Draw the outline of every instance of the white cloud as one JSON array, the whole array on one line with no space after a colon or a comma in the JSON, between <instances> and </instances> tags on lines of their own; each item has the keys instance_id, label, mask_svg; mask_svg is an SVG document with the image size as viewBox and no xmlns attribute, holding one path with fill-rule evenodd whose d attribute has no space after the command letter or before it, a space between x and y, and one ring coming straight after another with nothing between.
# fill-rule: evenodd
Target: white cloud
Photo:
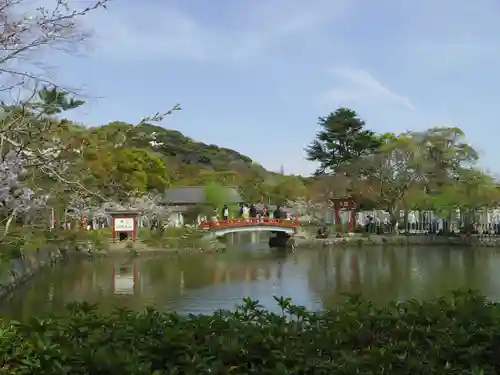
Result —
<instances>
[{"instance_id":1,"label":"white cloud","mask_svg":"<svg viewBox=\"0 0 500 375\"><path fill-rule=\"evenodd\" d=\"M243 60L253 55L259 54L283 41L296 36L302 36L313 31L321 30L330 21L339 19L351 6L352 2L348 0L338 0L334 2L327 0L316 0L306 3L292 0L255 3L257 6L249 10L252 27L241 32L229 53L234 60Z\"/></svg>"},{"instance_id":2,"label":"white cloud","mask_svg":"<svg viewBox=\"0 0 500 375\"><path fill-rule=\"evenodd\" d=\"M385 18L380 22L385 25L383 29L385 39L380 37L381 42L376 46L399 55L400 63L411 67L418 74L425 69L436 71L441 70L448 74L447 68L471 69L471 65L480 63L485 58L498 57L500 48L500 24L498 20L500 16L500 3L496 0L481 0L477 2L473 2L466 0L410 0L404 1L382 0L372 4L373 8L364 9L368 12L383 8L384 14L378 15ZM428 79L424 72L422 79ZM372 34L381 33L376 30Z\"/></svg>"},{"instance_id":3,"label":"white cloud","mask_svg":"<svg viewBox=\"0 0 500 375\"><path fill-rule=\"evenodd\" d=\"M106 13L101 13L92 19L95 31L93 42L97 47L95 51L99 58L118 60L124 59L131 60L141 60L162 59L174 56L196 60L203 60L213 47L213 36L193 20L175 8L153 6L140 3L115 6L114 2Z\"/></svg>"},{"instance_id":4,"label":"white cloud","mask_svg":"<svg viewBox=\"0 0 500 375\"><path fill-rule=\"evenodd\" d=\"M99 57L116 60L123 58L135 60L162 60L174 57L200 61L211 60L225 60L242 61L260 54L287 38L306 34L323 26L329 21L341 15L349 4L349 0L341 0L334 2L323 0L315 0L305 3L294 0L277 0L270 3L242 2L236 14L220 12L217 16L221 19L201 20L172 5L170 1L145 3L124 0L123 3L114 2L110 6L108 12L100 14L92 19L96 34L95 42L99 47L96 51ZM218 25L232 19L238 19L237 26L227 29Z\"/></svg>"},{"instance_id":5,"label":"white cloud","mask_svg":"<svg viewBox=\"0 0 500 375\"><path fill-rule=\"evenodd\" d=\"M353 26L348 20L362 17L363 22L356 26L357 32L365 33L364 27L371 24L373 17L381 18L387 34L398 28L397 34L406 42L387 45L390 50L399 50L402 58L414 59L413 63L431 65L461 64L465 57L476 54L478 43L489 37L488 49L498 50L497 38L492 37L497 34L499 24L491 21L498 15L499 7L495 0L482 0L480 4L458 0L458 7L453 0L441 0L437 2L429 0L394 2L390 0L381 0L382 6L366 0L313 0L306 2L295 0L274 0L270 2L242 0L236 6L221 7L220 11L207 10L207 17L203 16L202 8L208 7L200 1L180 3L183 7L176 5L173 0L149 1L120 0L110 3L109 11L92 18L92 23L97 35L93 42L97 45L96 57L108 60L161 61L173 58L200 61L254 61L255 57L276 53L288 41L300 38L315 40L317 36L325 38L324 29L328 28L332 33L328 39L330 44L344 40ZM383 31L371 31L374 43L380 43L375 35Z\"/></svg>"},{"instance_id":6,"label":"white cloud","mask_svg":"<svg viewBox=\"0 0 500 375\"><path fill-rule=\"evenodd\" d=\"M322 101L339 104L348 103L355 103L364 102L372 100L386 101L397 104L412 110L417 110L407 96L401 95L394 92L383 84L367 71L363 70L346 67L337 67L329 70L329 72L337 82L332 89L328 90L322 97Z\"/></svg>"}]
</instances>

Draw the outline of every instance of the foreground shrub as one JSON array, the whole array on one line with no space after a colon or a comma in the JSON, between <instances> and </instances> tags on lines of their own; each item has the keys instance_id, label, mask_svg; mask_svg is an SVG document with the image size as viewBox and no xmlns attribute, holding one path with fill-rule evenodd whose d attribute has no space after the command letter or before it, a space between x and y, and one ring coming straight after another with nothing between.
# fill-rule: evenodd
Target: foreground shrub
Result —
<instances>
[{"instance_id":1,"label":"foreground shrub","mask_svg":"<svg viewBox=\"0 0 500 375\"><path fill-rule=\"evenodd\" d=\"M276 299L284 313L276 314L265 311L254 301L247 299L235 312L221 311L209 316L183 316L148 310L140 314L118 309L111 315L101 315L92 305L70 305L68 315L63 317L49 317L32 321L27 324L3 322L0 328L0 374L91 374L132 375L147 374L364 374L440 374L471 374L480 375L497 374L500 370L500 307L473 293L455 293L451 299L440 299L424 302L409 301L380 308L357 298L351 298L337 310L319 313L307 312L304 308L291 305L288 299Z\"/></svg>"}]
</instances>

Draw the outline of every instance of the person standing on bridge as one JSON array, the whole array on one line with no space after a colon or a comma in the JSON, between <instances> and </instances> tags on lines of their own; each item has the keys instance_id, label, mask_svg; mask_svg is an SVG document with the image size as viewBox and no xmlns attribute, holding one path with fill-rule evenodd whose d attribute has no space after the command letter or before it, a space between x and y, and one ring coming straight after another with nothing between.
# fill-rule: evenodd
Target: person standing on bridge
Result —
<instances>
[{"instance_id":1,"label":"person standing on bridge","mask_svg":"<svg viewBox=\"0 0 500 375\"><path fill-rule=\"evenodd\" d=\"M225 204L222 209L222 220L227 221L229 218L229 210L227 204Z\"/></svg>"},{"instance_id":2,"label":"person standing on bridge","mask_svg":"<svg viewBox=\"0 0 500 375\"><path fill-rule=\"evenodd\" d=\"M257 216L257 210L255 204L251 204L249 211L249 216L252 218L256 218Z\"/></svg>"},{"instance_id":3,"label":"person standing on bridge","mask_svg":"<svg viewBox=\"0 0 500 375\"><path fill-rule=\"evenodd\" d=\"M265 204L262 212L262 216L265 218L269 218L270 214L268 205L266 203L266 206Z\"/></svg>"},{"instance_id":4,"label":"person standing on bridge","mask_svg":"<svg viewBox=\"0 0 500 375\"><path fill-rule=\"evenodd\" d=\"M244 219L248 219L249 217L249 208L247 204L246 203L243 207L242 216Z\"/></svg>"},{"instance_id":5,"label":"person standing on bridge","mask_svg":"<svg viewBox=\"0 0 500 375\"><path fill-rule=\"evenodd\" d=\"M275 211L274 212L273 217L276 219L281 219L283 217L283 213L280 206L278 205Z\"/></svg>"}]
</instances>

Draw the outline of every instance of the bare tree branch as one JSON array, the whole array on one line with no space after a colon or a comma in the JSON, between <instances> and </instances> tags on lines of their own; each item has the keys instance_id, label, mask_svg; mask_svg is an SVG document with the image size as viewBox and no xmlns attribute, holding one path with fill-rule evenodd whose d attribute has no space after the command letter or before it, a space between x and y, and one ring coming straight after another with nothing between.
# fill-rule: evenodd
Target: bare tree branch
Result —
<instances>
[{"instance_id":1,"label":"bare tree branch","mask_svg":"<svg viewBox=\"0 0 500 375\"><path fill-rule=\"evenodd\" d=\"M82 3L68 0L51 0L52 5L46 5L47 1L34 3L27 0L0 0L0 90L10 90L15 87L24 87L30 82L42 82L46 84L56 85L55 81L45 76L44 71L36 57L36 53L52 50L71 52L70 48L76 50L82 46L82 42L90 36L90 32L86 31L81 25L80 20L89 13L100 8L105 8L109 0L97 0L81 7Z\"/></svg>"}]
</instances>

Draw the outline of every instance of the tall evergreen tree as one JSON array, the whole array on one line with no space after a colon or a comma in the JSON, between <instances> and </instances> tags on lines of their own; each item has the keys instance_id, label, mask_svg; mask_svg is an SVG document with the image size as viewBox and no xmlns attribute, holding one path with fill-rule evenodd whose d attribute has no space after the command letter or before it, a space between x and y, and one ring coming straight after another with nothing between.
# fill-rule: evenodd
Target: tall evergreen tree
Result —
<instances>
[{"instance_id":1,"label":"tall evergreen tree","mask_svg":"<svg viewBox=\"0 0 500 375\"><path fill-rule=\"evenodd\" d=\"M365 122L359 118L355 111L347 108L339 108L335 112L331 112L328 116L318 118L318 124L321 129L317 134L315 140L306 148L307 160L318 162L319 164L316 174L330 173L334 175L340 166L354 161L365 155L372 153L380 147L381 141L377 135L373 132L365 129Z\"/></svg>"}]
</instances>

